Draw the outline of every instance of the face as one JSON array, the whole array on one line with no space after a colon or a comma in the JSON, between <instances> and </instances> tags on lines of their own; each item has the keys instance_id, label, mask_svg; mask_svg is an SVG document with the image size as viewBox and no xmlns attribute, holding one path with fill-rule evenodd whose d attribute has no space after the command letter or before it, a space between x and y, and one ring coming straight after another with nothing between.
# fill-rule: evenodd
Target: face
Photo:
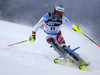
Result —
<instances>
[{"instance_id":1,"label":"face","mask_svg":"<svg viewBox=\"0 0 100 75\"><path fill-rule=\"evenodd\" d=\"M55 12L55 16L54 14L55 18L59 19L63 14L62 12L56 11Z\"/></svg>"}]
</instances>

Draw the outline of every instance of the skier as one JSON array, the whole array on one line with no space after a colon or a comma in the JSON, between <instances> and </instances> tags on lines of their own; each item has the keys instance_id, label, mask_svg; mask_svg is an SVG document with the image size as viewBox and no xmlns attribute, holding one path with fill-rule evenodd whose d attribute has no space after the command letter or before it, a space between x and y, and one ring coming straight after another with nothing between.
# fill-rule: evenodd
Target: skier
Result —
<instances>
[{"instance_id":1,"label":"skier","mask_svg":"<svg viewBox=\"0 0 100 75\"><path fill-rule=\"evenodd\" d=\"M46 40L50 45L51 43L51 45L59 55L66 54L64 53L68 52L72 50L67 46L66 45L65 41L61 33L60 27L63 23L64 24L68 26L77 32L80 32L80 30L79 26L73 24L64 16L63 15L63 14L65 10L63 6L61 5L56 5L54 8L54 12L50 12L45 14L35 26L33 29L32 34L29 38L30 43L31 42L34 42L36 39L36 33L39 28L43 25L44 27L44 32L45 32L47 36L46 35ZM73 62L70 57L71 56L77 63L77 64L80 68L80 69L84 67L86 67L87 63L79 56L80 55L75 52L73 52L68 55L64 56L65 61L66 60L68 59L72 62ZM58 60L54 62L59 62L59 60Z\"/></svg>"}]
</instances>

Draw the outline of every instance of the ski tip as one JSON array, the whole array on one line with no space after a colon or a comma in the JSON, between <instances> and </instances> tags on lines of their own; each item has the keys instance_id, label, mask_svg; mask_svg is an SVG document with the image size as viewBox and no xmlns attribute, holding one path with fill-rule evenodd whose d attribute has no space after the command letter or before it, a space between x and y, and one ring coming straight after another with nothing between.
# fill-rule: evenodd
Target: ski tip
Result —
<instances>
[{"instance_id":1,"label":"ski tip","mask_svg":"<svg viewBox=\"0 0 100 75\"><path fill-rule=\"evenodd\" d=\"M60 59L56 59L55 58L54 63L60 63L62 61Z\"/></svg>"},{"instance_id":2,"label":"ski tip","mask_svg":"<svg viewBox=\"0 0 100 75\"><path fill-rule=\"evenodd\" d=\"M90 63L89 63L85 66L83 65L79 66L80 71L81 70L85 70L86 71L90 69Z\"/></svg>"}]
</instances>

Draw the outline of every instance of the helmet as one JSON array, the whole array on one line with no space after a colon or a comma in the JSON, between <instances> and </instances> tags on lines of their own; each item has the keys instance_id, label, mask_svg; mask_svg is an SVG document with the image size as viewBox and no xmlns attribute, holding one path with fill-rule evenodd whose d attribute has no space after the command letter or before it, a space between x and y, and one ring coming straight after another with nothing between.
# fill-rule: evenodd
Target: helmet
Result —
<instances>
[{"instance_id":1,"label":"helmet","mask_svg":"<svg viewBox=\"0 0 100 75\"><path fill-rule=\"evenodd\" d=\"M54 11L64 12L65 11L64 7L60 4L59 6L58 4L54 7Z\"/></svg>"}]
</instances>

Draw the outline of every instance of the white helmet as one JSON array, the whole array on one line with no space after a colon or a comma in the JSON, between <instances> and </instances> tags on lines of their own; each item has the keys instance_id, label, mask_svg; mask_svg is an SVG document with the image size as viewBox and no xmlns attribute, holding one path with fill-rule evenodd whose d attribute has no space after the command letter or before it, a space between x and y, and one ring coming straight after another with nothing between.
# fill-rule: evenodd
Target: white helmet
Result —
<instances>
[{"instance_id":1,"label":"white helmet","mask_svg":"<svg viewBox=\"0 0 100 75\"><path fill-rule=\"evenodd\" d=\"M64 12L65 10L63 6L61 5L57 5L54 7L54 11Z\"/></svg>"}]
</instances>

